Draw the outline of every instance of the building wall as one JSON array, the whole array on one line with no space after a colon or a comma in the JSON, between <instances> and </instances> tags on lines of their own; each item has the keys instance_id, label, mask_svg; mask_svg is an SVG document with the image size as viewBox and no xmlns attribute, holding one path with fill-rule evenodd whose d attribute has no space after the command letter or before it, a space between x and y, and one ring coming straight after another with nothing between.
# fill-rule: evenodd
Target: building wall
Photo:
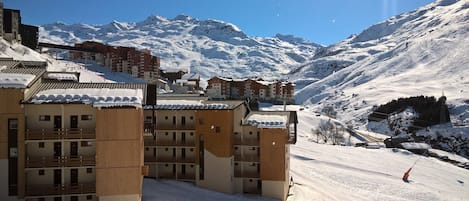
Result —
<instances>
[{"instance_id":1,"label":"building wall","mask_svg":"<svg viewBox=\"0 0 469 201\"><path fill-rule=\"evenodd\" d=\"M285 200L288 192L288 183L289 161L287 157L289 155L288 134L288 129L279 129L281 128L267 129L260 129L260 177L262 181L262 194L269 197L273 197L278 199Z\"/></svg>"},{"instance_id":2,"label":"building wall","mask_svg":"<svg viewBox=\"0 0 469 201\"><path fill-rule=\"evenodd\" d=\"M204 179L200 179L199 174L197 174L196 184L201 187L221 192L228 193L233 193L235 188L234 184L233 165L233 157L220 157L213 155L210 151L206 150L204 152ZM196 168L199 170L200 172L200 168Z\"/></svg>"},{"instance_id":3,"label":"building wall","mask_svg":"<svg viewBox=\"0 0 469 201\"><path fill-rule=\"evenodd\" d=\"M199 153L199 149L200 139L203 138L204 154L203 169L197 171L203 171L204 179L200 180L199 173L197 176L197 185L214 190L228 193L232 193L234 189L233 172L234 172L233 163L233 131L234 117L233 110L200 110L195 112L195 118L197 122L195 126L196 130L196 153ZM196 162L198 162L200 167L199 154L196 154ZM225 171L219 171L220 169Z\"/></svg>"},{"instance_id":4,"label":"building wall","mask_svg":"<svg viewBox=\"0 0 469 201\"><path fill-rule=\"evenodd\" d=\"M143 157L143 109L139 108L115 108L105 109L103 108L96 111L96 193L100 200L120 200L120 198L126 198L126 200L140 200L142 192L142 184L144 164Z\"/></svg>"},{"instance_id":5,"label":"building wall","mask_svg":"<svg viewBox=\"0 0 469 201\"><path fill-rule=\"evenodd\" d=\"M288 194L289 187L288 182L278 181L262 180L262 196L274 198L282 200L286 200L286 198Z\"/></svg>"}]
</instances>

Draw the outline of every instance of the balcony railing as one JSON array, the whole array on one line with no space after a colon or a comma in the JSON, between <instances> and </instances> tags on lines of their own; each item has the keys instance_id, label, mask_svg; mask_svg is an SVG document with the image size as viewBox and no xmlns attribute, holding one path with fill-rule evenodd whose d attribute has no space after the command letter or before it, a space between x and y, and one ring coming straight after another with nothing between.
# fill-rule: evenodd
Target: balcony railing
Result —
<instances>
[{"instance_id":1,"label":"balcony railing","mask_svg":"<svg viewBox=\"0 0 469 201\"><path fill-rule=\"evenodd\" d=\"M152 135L153 133L153 124L149 123L144 123L144 135Z\"/></svg>"},{"instance_id":2,"label":"balcony railing","mask_svg":"<svg viewBox=\"0 0 469 201\"><path fill-rule=\"evenodd\" d=\"M87 128L83 128L79 129L27 129L26 132L25 140L52 140L73 139L95 139L96 137L96 133L94 128L86 129Z\"/></svg>"},{"instance_id":3,"label":"balcony railing","mask_svg":"<svg viewBox=\"0 0 469 201\"><path fill-rule=\"evenodd\" d=\"M245 171L235 170L234 175L235 177L246 178L260 178L260 174L259 172L249 171Z\"/></svg>"},{"instance_id":4,"label":"balcony railing","mask_svg":"<svg viewBox=\"0 0 469 201\"><path fill-rule=\"evenodd\" d=\"M235 154L234 160L236 161L247 162L259 162L259 160L260 160L258 155L247 155Z\"/></svg>"},{"instance_id":5,"label":"balcony railing","mask_svg":"<svg viewBox=\"0 0 469 201\"><path fill-rule=\"evenodd\" d=\"M61 156L59 157L26 157L25 166L25 168L36 168L57 167L76 167L91 166L95 166L96 163L95 156Z\"/></svg>"},{"instance_id":6,"label":"balcony railing","mask_svg":"<svg viewBox=\"0 0 469 201\"><path fill-rule=\"evenodd\" d=\"M95 183L82 183L80 184L61 184L55 185L53 184L49 185L45 184L35 185L27 185L26 188L26 193L25 191L26 196L49 196L58 195L79 194L91 194L96 193L96 187Z\"/></svg>"},{"instance_id":7,"label":"balcony railing","mask_svg":"<svg viewBox=\"0 0 469 201\"><path fill-rule=\"evenodd\" d=\"M149 156L145 156L144 159L145 162L149 162L149 163L153 162L160 163L195 163L195 158L191 157L192 158L183 158L179 157L175 158L171 157L159 157Z\"/></svg>"},{"instance_id":8,"label":"balcony railing","mask_svg":"<svg viewBox=\"0 0 469 201\"><path fill-rule=\"evenodd\" d=\"M158 125L156 128L159 130L195 130L195 124L190 125L190 124L183 125L177 124L179 125Z\"/></svg>"},{"instance_id":9,"label":"balcony railing","mask_svg":"<svg viewBox=\"0 0 469 201\"><path fill-rule=\"evenodd\" d=\"M259 146L259 140L255 138L249 139L245 139L235 138L234 141L234 145L238 145L255 146Z\"/></svg>"},{"instance_id":10,"label":"balcony railing","mask_svg":"<svg viewBox=\"0 0 469 201\"><path fill-rule=\"evenodd\" d=\"M196 180L195 179L195 174L191 174L185 173L187 174L178 173L177 178L177 180L190 181Z\"/></svg>"},{"instance_id":11,"label":"balcony railing","mask_svg":"<svg viewBox=\"0 0 469 201\"><path fill-rule=\"evenodd\" d=\"M164 140L163 140L145 140L144 142L144 146L173 146L190 147L195 147L195 141L192 140L188 141L187 140L183 142L183 141Z\"/></svg>"}]
</instances>

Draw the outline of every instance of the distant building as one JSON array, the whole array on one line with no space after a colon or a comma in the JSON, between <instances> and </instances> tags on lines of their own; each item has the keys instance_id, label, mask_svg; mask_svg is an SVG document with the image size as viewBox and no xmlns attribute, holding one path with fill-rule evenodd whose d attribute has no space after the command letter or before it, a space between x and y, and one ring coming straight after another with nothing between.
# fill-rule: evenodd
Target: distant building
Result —
<instances>
[{"instance_id":1,"label":"distant building","mask_svg":"<svg viewBox=\"0 0 469 201\"><path fill-rule=\"evenodd\" d=\"M111 71L118 72L124 72L130 74L131 76L141 78L151 83L156 83L159 76L160 58L152 55L149 50L137 50L131 47L113 46L103 44L98 42L90 41L75 44L75 47L81 49L80 51L76 50L71 50L71 59L86 62L95 62L96 64L108 67ZM94 50L92 51L86 51L88 50Z\"/></svg>"},{"instance_id":2,"label":"distant building","mask_svg":"<svg viewBox=\"0 0 469 201\"><path fill-rule=\"evenodd\" d=\"M20 11L19 10L9 9L3 9L3 38L8 41L12 42L13 41L21 41L20 29L21 21Z\"/></svg>"},{"instance_id":3,"label":"distant building","mask_svg":"<svg viewBox=\"0 0 469 201\"><path fill-rule=\"evenodd\" d=\"M38 38L39 34L38 27L36 26L21 24L20 26L20 30L19 30L21 37L21 41L22 45L26 46L34 50L36 50L38 47Z\"/></svg>"},{"instance_id":4,"label":"distant building","mask_svg":"<svg viewBox=\"0 0 469 201\"><path fill-rule=\"evenodd\" d=\"M3 2L0 2L0 36L6 40L10 42L18 42L32 49L37 49L38 41L38 27L30 25L22 24L21 21L21 17L20 10L10 9L5 9L3 6Z\"/></svg>"},{"instance_id":5,"label":"distant building","mask_svg":"<svg viewBox=\"0 0 469 201\"><path fill-rule=\"evenodd\" d=\"M263 101L275 103L283 103L284 101L287 103L294 103L294 84L290 82L280 81L265 81L261 79L237 79L218 77L214 77L208 80L207 95L212 99L237 99L254 98Z\"/></svg>"}]
</instances>

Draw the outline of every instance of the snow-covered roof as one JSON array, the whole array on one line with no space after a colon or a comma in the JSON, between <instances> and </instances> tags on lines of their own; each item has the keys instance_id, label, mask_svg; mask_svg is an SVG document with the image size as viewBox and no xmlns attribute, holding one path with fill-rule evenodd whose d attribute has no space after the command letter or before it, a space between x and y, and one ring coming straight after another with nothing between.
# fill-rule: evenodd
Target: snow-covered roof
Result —
<instances>
[{"instance_id":1,"label":"snow-covered roof","mask_svg":"<svg viewBox=\"0 0 469 201\"><path fill-rule=\"evenodd\" d=\"M406 142L402 143L401 142L401 146L405 149L430 149L431 147L431 146L425 143Z\"/></svg>"},{"instance_id":2,"label":"snow-covered roof","mask_svg":"<svg viewBox=\"0 0 469 201\"><path fill-rule=\"evenodd\" d=\"M256 126L259 128L286 128L288 121L288 117L287 115L275 114L253 114L249 116L248 116L246 120L247 125Z\"/></svg>"},{"instance_id":3,"label":"snow-covered roof","mask_svg":"<svg viewBox=\"0 0 469 201\"><path fill-rule=\"evenodd\" d=\"M197 73L189 73L182 75L181 79L188 80L198 80L200 79L200 75Z\"/></svg>"},{"instance_id":4,"label":"snow-covered roof","mask_svg":"<svg viewBox=\"0 0 469 201\"><path fill-rule=\"evenodd\" d=\"M159 100L158 99L157 104L155 109L170 110L187 110L208 109L219 110L226 109L230 109L231 107L229 104L221 103L204 102L203 100Z\"/></svg>"},{"instance_id":5,"label":"snow-covered roof","mask_svg":"<svg viewBox=\"0 0 469 201\"><path fill-rule=\"evenodd\" d=\"M76 74L68 73L49 73L45 75L46 78L51 79L65 81L78 81L78 78Z\"/></svg>"},{"instance_id":6,"label":"snow-covered roof","mask_svg":"<svg viewBox=\"0 0 469 201\"><path fill-rule=\"evenodd\" d=\"M117 88L113 89L107 88L103 88L99 89L95 88L85 88L77 89L72 88L68 89L51 89L42 91L38 93L31 98L30 102L38 104L45 103L80 103L91 104L95 107L105 107L126 106L141 107L143 103L143 93L141 89L123 89Z\"/></svg>"},{"instance_id":7,"label":"snow-covered roof","mask_svg":"<svg viewBox=\"0 0 469 201\"><path fill-rule=\"evenodd\" d=\"M26 88L29 84L30 82L34 80L35 76L36 75L29 74L9 73L0 73L0 88Z\"/></svg>"}]
</instances>

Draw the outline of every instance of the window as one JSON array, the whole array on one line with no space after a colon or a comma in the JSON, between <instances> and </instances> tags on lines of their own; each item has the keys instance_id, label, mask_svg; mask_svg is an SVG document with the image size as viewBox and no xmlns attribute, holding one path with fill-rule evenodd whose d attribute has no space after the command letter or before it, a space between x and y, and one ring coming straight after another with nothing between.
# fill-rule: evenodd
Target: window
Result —
<instances>
[{"instance_id":1,"label":"window","mask_svg":"<svg viewBox=\"0 0 469 201\"><path fill-rule=\"evenodd\" d=\"M86 172L90 174L91 173L93 172L92 168L88 168L87 167Z\"/></svg>"},{"instance_id":2,"label":"window","mask_svg":"<svg viewBox=\"0 0 469 201\"><path fill-rule=\"evenodd\" d=\"M193 132L190 132L190 136L193 136Z\"/></svg>"},{"instance_id":3,"label":"window","mask_svg":"<svg viewBox=\"0 0 469 201\"><path fill-rule=\"evenodd\" d=\"M203 117L200 117L199 119L199 123L200 125L204 124L204 120Z\"/></svg>"},{"instance_id":4,"label":"window","mask_svg":"<svg viewBox=\"0 0 469 201\"><path fill-rule=\"evenodd\" d=\"M39 148L44 148L45 145L44 142L39 142L38 145Z\"/></svg>"},{"instance_id":5,"label":"window","mask_svg":"<svg viewBox=\"0 0 469 201\"><path fill-rule=\"evenodd\" d=\"M38 201L45 201L45 198L38 198Z\"/></svg>"},{"instance_id":6,"label":"window","mask_svg":"<svg viewBox=\"0 0 469 201\"><path fill-rule=\"evenodd\" d=\"M238 150L238 147L234 147L234 150Z\"/></svg>"},{"instance_id":7,"label":"window","mask_svg":"<svg viewBox=\"0 0 469 201\"><path fill-rule=\"evenodd\" d=\"M168 116L165 116L165 120L168 120Z\"/></svg>"},{"instance_id":8,"label":"window","mask_svg":"<svg viewBox=\"0 0 469 201\"><path fill-rule=\"evenodd\" d=\"M165 132L166 137L168 134L168 132Z\"/></svg>"},{"instance_id":9,"label":"window","mask_svg":"<svg viewBox=\"0 0 469 201\"><path fill-rule=\"evenodd\" d=\"M44 175L45 173L46 172L42 169L38 171L38 175Z\"/></svg>"},{"instance_id":10,"label":"window","mask_svg":"<svg viewBox=\"0 0 469 201\"><path fill-rule=\"evenodd\" d=\"M221 128L218 126L216 126L215 131L216 129L216 133L220 133L221 132Z\"/></svg>"},{"instance_id":11,"label":"window","mask_svg":"<svg viewBox=\"0 0 469 201\"><path fill-rule=\"evenodd\" d=\"M190 116L190 120L193 120L193 116Z\"/></svg>"},{"instance_id":12,"label":"window","mask_svg":"<svg viewBox=\"0 0 469 201\"><path fill-rule=\"evenodd\" d=\"M187 117L183 116L181 118L181 125L185 125L186 123L186 118Z\"/></svg>"},{"instance_id":13,"label":"window","mask_svg":"<svg viewBox=\"0 0 469 201\"><path fill-rule=\"evenodd\" d=\"M167 148L165 148L165 151L169 151L169 149Z\"/></svg>"},{"instance_id":14,"label":"window","mask_svg":"<svg viewBox=\"0 0 469 201\"><path fill-rule=\"evenodd\" d=\"M190 148L190 152L193 152L195 150L192 148Z\"/></svg>"},{"instance_id":15,"label":"window","mask_svg":"<svg viewBox=\"0 0 469 201\"><path fill-rule=\"evenodd\" d=\"M145 151L149 151L149 148L147 147L145 147Z\"/></svg>"},{"instance_id":16,"label":"window","mask_svg":"<svg viewBox=\"0 0 469 201\"><path fill-rule=\"evenodd\" d=\"M86 198L88 200L92 200L93 196L91 195L87 195Z\"/></svg>"},{"instance_id":17,"label":"window","mask_svg":"<svg viewBox=\"0 0 469 201\"><path fill-rule=\"evenodd\" d=\"M249 135L252 135L252 131L251 132L250 130Z\"/></svg>"},{"instance_id":18,"label":"window","mask_svg":"<svg viewBox=\"0 0 469 201\"><path fill-rule=\"evenodd\" d=\"M39 121L50 121L50 115L40 115L39 117Z\"/></svg>"},{"instance_id":19,"label":"window","mask_svg":"<svg viewBox=\"0 0 469 201\"><path fill-rule=\"evenodd\" d=\"M81 120L92 120L92 115L81 115Z\"/></svg>"},{"instance_id":20,"label":"window","mask_svg":"<svg viewBox=\"0 0 469 201\"><path fill-rule=\"evenodd\" d=\"M78 197L76 196L71 196L70 199L70 201L78 201Z\"/></svg>"}]
</instances>

